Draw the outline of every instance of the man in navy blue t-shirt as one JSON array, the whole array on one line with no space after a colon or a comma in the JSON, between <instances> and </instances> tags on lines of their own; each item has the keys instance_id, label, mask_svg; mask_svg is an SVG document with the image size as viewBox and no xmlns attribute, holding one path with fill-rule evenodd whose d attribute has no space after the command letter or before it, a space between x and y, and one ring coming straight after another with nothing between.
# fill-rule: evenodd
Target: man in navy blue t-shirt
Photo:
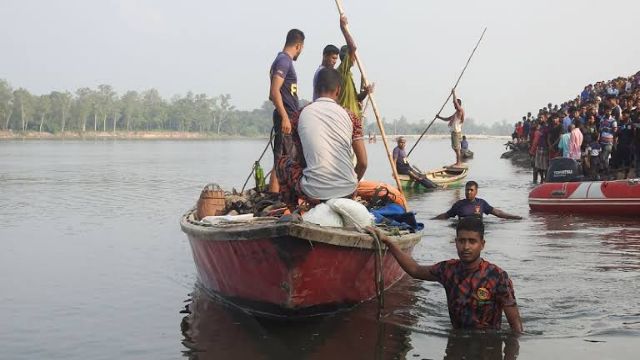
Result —
<instances>
[{"instance_id":1,"label":"man in navy blue t-shirt","mask_svg":"<svg viewBox=\"0 0 640 360\"><path fill-rule=\"evenodd\" d=\"M478 184L474 181L468 181L465 186L465 199L457 201L448 211L433 218L434 219L446 219L457 216L461 218L472 216L482 218L483 214L491 214L501 218L521 220L522 216L512 215L493 207L484 200L476 197L478 189Z\"/></svg>"},{"instance_id":2,"label":"man in navy blue t-shirt","mask_svg":"<svg viewBox=\"0 0 640 360\"><path fill-rule=\"evenodd\" d=\"M273 103L275 107L273 114L274 146L273 145L274 160L275 165L282 154L284 136L291 134L291 124L290 119L298 110L298 93L297 76L293 64L301 53L304 46L304 41L305 37L303 32L297 29L293 29L288 32L283 51L278 54L271 66L270 73L270 87L269 98ZM276 171L272 171L270 180L269 191L274 192L279 192L279 187L276 175Z\"/></svg>"}]
</instances>

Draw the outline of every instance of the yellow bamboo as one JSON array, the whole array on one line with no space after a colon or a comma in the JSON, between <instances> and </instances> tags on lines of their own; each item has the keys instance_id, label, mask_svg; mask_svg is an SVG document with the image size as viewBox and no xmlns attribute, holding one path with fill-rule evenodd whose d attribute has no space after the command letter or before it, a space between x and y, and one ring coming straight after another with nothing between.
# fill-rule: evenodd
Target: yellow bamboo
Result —
<instances>
[{"instance_id":1,"label":"yellow bamboo","mask_svg":"<svg viewBox=\"0 0 640 360\"><path fill-rule=\"evenodd\" d=\"M369 98L381 135L386 151L386 152L398 190L403 194L403 190L400 182L395 164L386 139L386 134L384 128L373 93L369 93ZM357 53L354 53L355 60L360 72L365 86L368 87L370 83L366 75L364 67ZM342 17L345 13L341 0L335 0L339 13ZM345 31L349 34L348 25L345 27Z\"/></svg>"}]
</instances>

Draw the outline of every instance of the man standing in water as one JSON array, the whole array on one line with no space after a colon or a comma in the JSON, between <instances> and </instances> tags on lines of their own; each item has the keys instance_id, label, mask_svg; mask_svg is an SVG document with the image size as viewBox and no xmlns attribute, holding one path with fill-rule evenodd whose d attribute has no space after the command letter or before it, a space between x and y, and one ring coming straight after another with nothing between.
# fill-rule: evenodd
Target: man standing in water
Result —
<instances>
[{"instance_id":1,"label":"man standing in water","mask_svg":"<svg viewBox=\"0 0 640 360\"><path fill-rule=\"evenodd\" d=\"M512 282L507 273L499 267L481 258L481 252L485 247L484 226L481 219L473 217L461 219L457 226L455 242L459 259L453 259L428 266L420 265L409 255L402 251L391 239L376 228L368 228L377 234L381 241L385 243L404 271L414 278L429 281L438 281L445 289L450 319L453 327L457 329L500 329L503 311L512 330L516 333L523 333L523 326L516 300Z\"/></svg>"},{"instance_id":2,"label":"man standing in water","mask_svg":"<svg viewBox=\"0 0 640 360\"><path fill-rule=\"evenodd\" d=\"M433 218L442 220L457 216L461 219L467 217L476 217L481 219L483 214L491 214L501 218L508 219L521 220L522 216L512 215L507 213L488 204L485 200L476 197L478 189L478 184L474 181L468 181L465 186L465 198L456 202L448 211Z\"/></svg>"},{"instance_id":3,"label":"man standing in water","mask_svg":"<svg viewBox=\"0 0 640 360\"><path fill-rule=\"evenodd\" d=\"M452 89L453 100L453 104L456 110L454 114L446 118L439 115L437 115L437 118L447 122L451 130L451 146L455 153L456 157L456 163L453 165L457 167L463 166L461 159L461 149L462 129L462 125L465 119L465 113L462 104L461 100L457 98L455 93L455 89Z\"/></svg>"},{"instance_id":4,"label":"man standing in water","mask_svg":"<svg viewBox=\"0 0 640 360\"><path fill-rule=\"evenodd\" d=\"M283 153L285 137L290 139L291 127L291 118L298 110L297 76L292 61L296 61L303 49L305 37L303 32L297 29L291 29L288 33L283 51L279 53L271 66L270 73L270 87L269 98L273 103L275 107L273 114L273 120L274 142L273 146L274 158L274 168ZM269 191L273 193L279 192L279 183L276 175L276 171L272 171L270 179Z\"/></svg>"}]
</instances>

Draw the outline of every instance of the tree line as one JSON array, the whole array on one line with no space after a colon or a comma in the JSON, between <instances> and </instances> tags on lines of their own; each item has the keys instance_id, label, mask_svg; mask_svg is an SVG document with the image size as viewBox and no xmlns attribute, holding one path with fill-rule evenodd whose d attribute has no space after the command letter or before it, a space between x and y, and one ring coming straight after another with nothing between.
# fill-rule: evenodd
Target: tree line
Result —
<instances>
[{"instance_id":1,"label":"tree line","mask_svg":"<svg viewBox=\"0 0 640 360\"><path fill-rule=\"evenodd\" d=\"M83 87L72 93L68 91L53 91L48 94L36 95L23 88L14 89L6 80L0 79L0 129L22 132L32 131L53 133L74 132L161 131L173 131L206 133L224 136L267 136L271 130L273 105L266 100L260 108L249 111L236 109L232 104L230 94L223 94L212 97L204 93L196 94L189 92L183 96L176 95L167 100L162 97L156 89L151 89L140 92L128 91L120 95L108 84L99 85L94 89ZM387 134L419 134L426 128L427 122L411 123L402 115L399 119L383 120ZM505 121L488 126L479 124L469 118L465 123L464 132L473 134L507 135L511 133L513 126ZM434 124L429 134L449 133L445 122ZM365 119L365 134L378 132L376 122Z\"/></svg>"}]
</instances>

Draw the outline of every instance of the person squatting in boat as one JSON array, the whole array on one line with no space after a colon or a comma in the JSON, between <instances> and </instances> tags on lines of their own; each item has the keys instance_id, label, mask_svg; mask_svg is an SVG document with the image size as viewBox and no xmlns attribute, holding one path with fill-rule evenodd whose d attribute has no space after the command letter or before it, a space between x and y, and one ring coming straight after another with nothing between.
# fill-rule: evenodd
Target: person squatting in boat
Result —
<instances>
[{"instance_id":1,"label":"person squatting in boat","mask_svg":"<svg viewBox=\"0 0 640 360\"><path fill-rule=\"evenodd\" d=\"M394 241L378 229L373 227L367 228L372 231L385 243L404 271L414 278L429 281L436 281L443 285L446 294L450 320L453 327L457 329L501 329L502 313L504 312L512 331L516 333L523 333L523 326L516 300L512 282L507 273L499 267L483 259L480 254L485 245L483 220L475 217L467 217L460 220L457 225L455 243L459 259L453 259L437 263L433 265L420 265L408 254L402 251Z\"/></svg>"},{"instance_id":2,"label":"person squatting in boat","mask_svg":"<svg viewBox=\"0 0 640 360\"><path fill-rule=\"evenodd\" d=\"M280 194L283 201L291 208L297 207L299 197L313 204L324 200L350 196L356 192L358 183L365 173L367 166L367 155L364 143L361 119L353 113L342 107L336 102L340 93L340 75L335 69L323 68L318 73L317 81L318 97L314 102L304 107L292 120L292 144L279 159L276 168L277 176L280 183ZM352 150L356 158L355 169L351 158Z\"/></svg>"}]
</instances>

